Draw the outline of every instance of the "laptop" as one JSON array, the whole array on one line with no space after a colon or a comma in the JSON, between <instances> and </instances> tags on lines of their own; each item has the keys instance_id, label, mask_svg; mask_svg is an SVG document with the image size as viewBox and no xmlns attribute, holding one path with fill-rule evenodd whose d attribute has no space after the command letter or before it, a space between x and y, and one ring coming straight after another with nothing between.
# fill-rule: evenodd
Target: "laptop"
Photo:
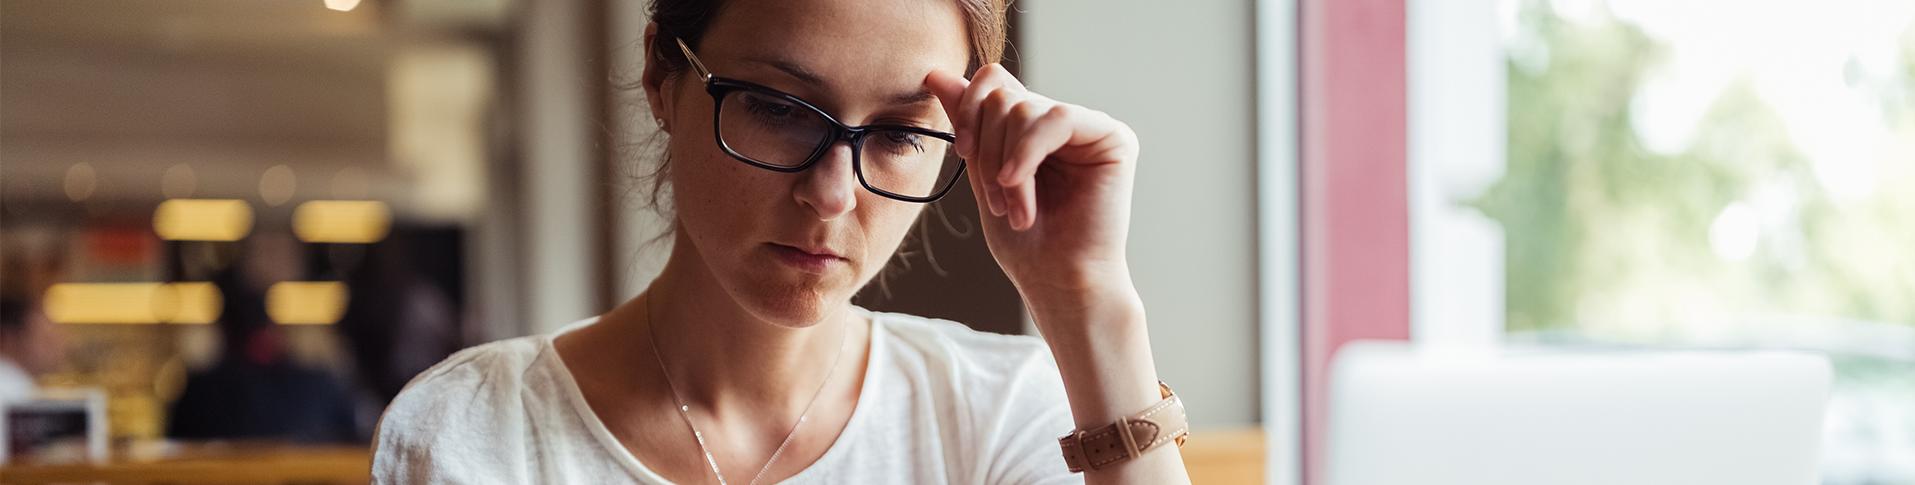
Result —
<instances>
[{"instance_id":1,"label":"laptop","mask_svg":"<svg viewBox=\"0 0 1915 485\"><path fill-rule=\"evenodd\" d=\"M1807 485L1816 483L1823 414L1831 380L1830 364L1819 355L1787 352L1674 352L1419 348L1406 342L1354 342L1341 348L1332 366L1327 448L1323 463L1327 485Z\"/></svg>"}]
</instances>

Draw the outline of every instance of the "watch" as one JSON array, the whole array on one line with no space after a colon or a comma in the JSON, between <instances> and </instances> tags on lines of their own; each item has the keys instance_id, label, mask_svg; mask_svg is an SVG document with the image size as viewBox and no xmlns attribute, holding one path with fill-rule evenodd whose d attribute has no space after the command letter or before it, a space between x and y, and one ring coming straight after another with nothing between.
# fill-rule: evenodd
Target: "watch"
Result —
<instances>
[{"instance_id":1,"label":"watch","mask_svg":"<svg viewBox=\"0 0 1915 485\"><path fill-rule=\"evenodd\" d=\"M1173 442L1181 448L1189 434L1186 412L1181 400L1166 383L1158 381L1162 400L1137 414L1120 418L1114 423L1093 429L1079 429L1058 439L1066 463L1072 473L1102 469L1139 456L1168 442Z\"/></svg>"}]
</instances>

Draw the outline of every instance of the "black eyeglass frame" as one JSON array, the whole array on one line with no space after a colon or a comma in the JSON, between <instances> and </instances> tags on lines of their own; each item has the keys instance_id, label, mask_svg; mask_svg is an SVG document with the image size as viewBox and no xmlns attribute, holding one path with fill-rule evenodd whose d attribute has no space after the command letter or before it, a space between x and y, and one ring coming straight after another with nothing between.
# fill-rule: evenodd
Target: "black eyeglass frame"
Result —
<instances>
[{"instance_id":1,"label":"black eyeglass frame","mask_svg":"<svg viewBox=\"0 0 1915 485\"><path fill-rule=\"evenodd\" d=\"M848 142L852 150L852 165L856 178L866 190L891 199L915 203L929 203L940 199L953 189L964 176L967 163L961 157L952 179L929 195L920 197L900 194L876 187L867 180L862 170L861 154L864 136L872 132L904 132L942 139L955 147L955 134L901 124L877 124L858 126L847 126L819 107L796 96L759 84L716 76L707 69L682 39L675 39L680 50L706 86L706 91L713 97L713 137L721 149L733 158L756 167L783 173L795 173L803 171L816 164L831 147L840 141ZM727 94L741 90L782 99L812 111L828 122L831 128L803 162L792 166L777 165L754 159L735 150L726 143L722 134L722 103Z\"/></svg>"}]
</instances>

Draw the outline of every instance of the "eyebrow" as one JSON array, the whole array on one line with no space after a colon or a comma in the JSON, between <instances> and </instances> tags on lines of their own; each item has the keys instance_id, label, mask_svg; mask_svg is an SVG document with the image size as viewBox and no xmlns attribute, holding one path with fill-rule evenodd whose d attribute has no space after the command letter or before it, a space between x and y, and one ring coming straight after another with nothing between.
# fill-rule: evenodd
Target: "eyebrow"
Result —
<instances>
[{"instance_id":1,"label":"eyebrow","mask_svg":"<svg viewBox=\"0 0 1915 485\"><path fill-rule=\"evenodd\" d=\"M770 66L804 83L821 87L827 85L822 75L794 62L774 59L752 58L748 60ZM922 103L934 99L935 95L927 89L920 89L915 91L901 92L886 97L889 105L909 105Z\"/></svg>"},{"instance_id":2,"label":"eyebrow","mask_svg":"<svg viewBox=\"0 0 1915 485\"><path fill-rule=\"evenodd\" d=\"M801 65L787 61L774 59L752 58L748 60L773 67L805 83L820 86L826 85L823 76Z\"/></svg>"},{"instance_id":3,"label":"eyebrow","mask_svg":"<svg viewBox=\"0 0 1915 485\"><path fill-rule=\"evenodd\" d=\"M890 97L891 104L905 105L922 103L934 99L935 95L928 90L920 89L920 90L895 94Z\"/></svg>"}]
</instances>

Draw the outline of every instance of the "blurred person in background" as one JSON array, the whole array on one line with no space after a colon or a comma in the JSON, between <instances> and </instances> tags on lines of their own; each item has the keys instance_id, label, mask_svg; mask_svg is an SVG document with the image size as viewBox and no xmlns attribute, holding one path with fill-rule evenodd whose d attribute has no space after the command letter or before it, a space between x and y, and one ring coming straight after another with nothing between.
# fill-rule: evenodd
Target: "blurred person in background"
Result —
<instances>
[{"instance_id":1,"label":"blurred person in background","mask_svg":"<svg viewBox=\"0 0 1915 485\"><path fill-rule=\"evenodd\" d=\"M223 309L217 323L221 339L221 353L218 362L210 368L190 375L170 415L168 436L186 440L262 440L307 443L350 443L358 441L353 406L345 388L326 372L301 366L287 355L283 333L271 320L266 310L263 287L235 267L221 272L214 282L221 292Z\"/></svg>"},{"instance_id":2,"label":"blurred person in background","mask_svg":"<svg viewBox=\"0 0 1915 485\"><path fill-rule=\"evenodd\" d=\"M0 295L0 403L23 401L34 398L38 392L35 377L55 369L64 355L65 339L59 328L48 319L33 300L12 295Z\"/></svg>"},{"instance_id":3,"label":"blurred person in background","mask_svg":"<svg viewBox=\"0 0 1915 485\"><path fill-rule=\"evenodd\" d=\"M668 200L674 243L665 268L643 293L603 314L548 334L505 340L460 352L413 380L386 411L375 439L375 483L1188 483L1176 442L1186 429L1181 403L1156 379L1143 310L1124 255L1139 143L1129 126L1097 111L1033 94L1000 65L1006 31L1003 0L655 1L646 33L642 88L667 141L652 195ZM988 248L1015 284L1045 339L978 333L958 323L856 308L850 299L890 261L924 208L966 177L979 200Z\"/></svg>"},{"instance_id":4,"label":"blurred person in background","mask_svg":"<svg viewBox=\"0 0 1915 485\"><path fill-rule=\"evenodd\" d=\"M358 388L359 431L362 436L370 436L380 412L412 378L459 349L458 316L453 303L445 291L431 283L413 262L414 244L405 236L395 235L367 248L365 257L346 279L349 290L347 309L336 326L349 351Z\"/></svg>"}]
</instances>

